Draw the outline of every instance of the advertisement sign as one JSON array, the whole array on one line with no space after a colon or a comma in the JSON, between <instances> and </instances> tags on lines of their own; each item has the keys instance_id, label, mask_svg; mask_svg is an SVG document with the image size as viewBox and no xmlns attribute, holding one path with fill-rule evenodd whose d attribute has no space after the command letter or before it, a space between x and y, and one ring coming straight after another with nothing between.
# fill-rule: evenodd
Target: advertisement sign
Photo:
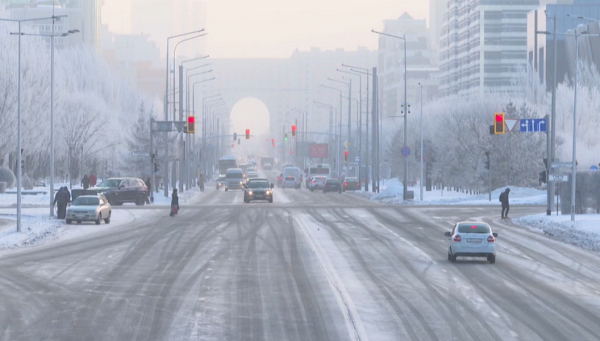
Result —
<instances>
[{"instance_id":1,"label":"advertisement sign","mask_svg":"<svg viewBox=\"0 0 600 341\"><path fill-rule=\"evenodd\" d=\"M309 149L309 157L312 158L327 158L328 156L328 144L310 144Z\"/></svg>"}]
</instances>

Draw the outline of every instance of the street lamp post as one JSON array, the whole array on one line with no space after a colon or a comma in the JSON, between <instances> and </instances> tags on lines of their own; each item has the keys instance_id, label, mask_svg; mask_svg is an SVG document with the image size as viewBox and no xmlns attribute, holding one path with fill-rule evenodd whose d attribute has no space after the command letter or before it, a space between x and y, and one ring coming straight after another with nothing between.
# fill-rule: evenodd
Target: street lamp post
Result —
<instances>
[{"instance_id":1,"label":"street lamp post","mask_svg":"<svg viewBox=\"0 0 600 341\"><path fill-rule=\"evenodd\" d=\"M22 33L22 22L56 19L57 17L53 15L52 17L28 19L0 19L0 21L14 22L18 22L18 33L11 33L11 35L18 35L18 98L17 139L17 232L21 232L21 199L22 171L21 163L22 159L21 152L22 150L21 121L21 36L25 34ZM50 201L54 195L52 192Z\"/></svg>"},{"instance_id":2,"label":"street lamp post","mask_svg":"<svg viewBox=\"0 0 600 341\"><path fill-rule=\"evenodd\" d=\"M423 137L423 101L422 84L418 83L420 87L420 200L423 201L423 156L424 152Z\"/></svg>"},{"instance_id":3,"label":"street lamp post","mask_svg":"<svg viewBox=\"0 0 600 341\"><path fill-rule=\"evenodd\" d=\"M367 156L364 158L365 162L365 165L368 165L369 145L369 95L369 77L372 76L370 70L366 68L358 67L345 64L342 64L343 67L347 67L351 68L351 71L355 73L365 75L367 76L366 83L366 121L365 148ZM375 182L374 174L375 172L375 162L376 158L373 154L371 157L371 176ZM369 186L368 181L369 173L367 170L365 177L365 191L369 191ZM375 190L375 183L373 183L372 189ZM373 142L376 136L372 136ZM361 115L361 121L362 119L362 113ZM365 169L369 169L366 166ZM378 169L376 173L378 175Z\"/></svg>"},{"instance_id":4,"label":"street lamp post","mask_svg":"<svg viewBox=\"0 0 600 341\"><path fill-rule=\"evenodd\" d=\"M391 37L398 39L402 39L404 42L404 106L404 143L403 147L407 147L407 117L408 113L407 90L407 44L406 35L403 35L402 37L389 34L372 30L372 32L378 34ZM403 200L406 200L407 195L408 171L408 162L407 157L404 157L404 164L403 187Z\"/></svg>"},{"instance_id":5,"label":"street lamp post","mask_svg":"<svg viewBox=\"0 0 600 341\"><path fill-rule=\"evenodd\" d=\"M337 161L338 160L337 166L338 174L338 179L342 180L341 179L341 167L342 169L341 160L341 154L342 146L341 148L342 141L341 143L342 137L342 94L342 90L337 88L328 86L321 84L321 88L322 87L334 90L339 91L340 95L339 112L339 123L338 121L339 129L338 151Z\"/></svg>"},{"instance_id":6,"label":"street lamp post","mask_svg":"<svg viewBox=\"0 0 600 341\"><path fill-rule=\"evenodd\" d=\"M352 79L349 79L349 82L345 82L340 80L333 79L328 77L327 79L331 81L343 84L346 84L348 87L348 124L347 141L348 145L347 148L350 155L351 137L351 112L352 90ZM342 180L341 178L340 181Z\"/></svg>"},{"instance_id":7,"label":"street lamp post","mask_svg":"<svg viewBox=\"0 0 600 341\"><path fill-rule=\"evenodd\" d=\"M359 76L359 98L357 108L358 106L358 114L357 121L359 140L359 147L358 154L359 158L358 165L358 174L359 184L360 184L364 175L361 169L361 164L364 162L362 152L362 74L357 72L337 69L335 71L347 73L352 75ZM368 83L368 77L367 79L367 85ZM367 183L366 179L364 183ZM367 191L369 189L364 189Z\"/></svg>"}]
</instances>

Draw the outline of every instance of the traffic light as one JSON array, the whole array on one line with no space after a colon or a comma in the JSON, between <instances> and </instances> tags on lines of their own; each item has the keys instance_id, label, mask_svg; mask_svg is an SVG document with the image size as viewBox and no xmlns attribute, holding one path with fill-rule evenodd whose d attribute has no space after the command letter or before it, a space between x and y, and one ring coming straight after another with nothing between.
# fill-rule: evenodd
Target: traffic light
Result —
<instances>
[{"instance_id":1,"label":"traffic light","mask_svg":"<svg viewBox=\"0 0 600 341\"><path fill-rule=\"evenodd\" d=\"M286 132L285 134L284 139L286 142L288 140L288 136Z\"/></svg>"},{"instance_id":2,"label":"traffic light","mask_svg":"<svg viewBox=\"0 0 600 341\"><path fill-rule=\"evenodd\" d=\"M296 137L296 125L292 125L291 129L292 133L292 137Z\"/></svg>"},{"instance_id":3,"label":"traffic light","mask_svg":"<svg viewBox=\"0 0 600 341\"><path fill-rule=\"evenodd\" d=\"M272 142L272 146L275 147L275 140L273 139L270 141Z\"/></svg>"},{"instance_id":4,"label":"traffic light","mask_svg":"<svg viewBox=\"0 0 600 341\"><path fill-rule=\"evenodd\" d=\"M497 113L495 114L494 115L494 133L497 134L503 134L505 133L504 126L505 128L504 115L503 113Z\"/></svg>"},{"instance_id":5,"label":"traffic light","mask_svg":"<svg viewBox=\"0 0 600 341\"><path fill-rule=\"evenodd\" d=\"M159 167L157 163L155 161L154 166L154 171L155 173L159 171Z\"/></svg>"},{"instance_id":6,"label":"traffic light","mask_svg":"<svg viewBox=\"0 0 600 341\"><path fill-rule=\"evenodd\" d=\"M238 140L237 135L237 133L234 133L233 136L233 141L234 141Z\"/></svg>"},{"instance_id":7,"label":"traffic light","mask_svg":"<svg viewBox=\"0 0 600 341\"><path fill-rule=\"evenodd\" d=\"M347 162L348 162L348 151L345 151L344 154L344 161Z\"/></svg>"},{"instance_id":8,"label":"traffic light","mask_svg":"<svg viewBox=\"0 0 600 341\"><path fill-rule=\"evenodd\" d=\"M248 129L245 130L246 140L249 140L250 138L250 130Z\"/></svg>"},{"instance_id":9,"label":"traffic light","mask_svg":"<svg viewBox=\"0 0 600 341\"><path fill-rule=\"evenodd\" d=\"M187 119L186 133L195 133L195 117L193 116L188 116Z\"/></svg>"}]
</instances>

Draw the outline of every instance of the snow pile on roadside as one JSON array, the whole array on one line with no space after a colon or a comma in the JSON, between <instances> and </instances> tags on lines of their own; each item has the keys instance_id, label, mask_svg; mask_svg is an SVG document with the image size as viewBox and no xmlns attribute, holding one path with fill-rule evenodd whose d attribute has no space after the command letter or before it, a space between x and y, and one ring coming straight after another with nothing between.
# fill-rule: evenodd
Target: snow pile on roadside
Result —
<instances>
[{"instance_id":1,"label":"snow pile on roadside","mask_svg":"<svg viewBox=\"0 0 600 341\"><path fill-rule=\"evenodd\" d=\"M546 203L546 191L530 188L507 186L498 188L492 191L490 202L489 198L489 194L472 195L470 194L446 190L442 192L438 189L430 191L424 191L424 201L419 200L420 188L417 186L409 186L408 190L414 192L415 196L414 200L403 201L403 185L396 177L386 181L385 186L379 193L372 196L371 200L389 204L401 204L408 205L413 204L436 205L499 205L499 195L507 188L511 188L510 197L510 201L511 205L537 205Z\"/></svg>"},{"instance_id":2,"label":"snow pile on roadside","mask_svg":"<svg viewBox=\"0 0 600 341\"><path fill-rule=\"evenodd\" d=\"M36 208L34 212L22 213L22 218L21 222L22 232L16 232L16 215L7 215L1 214L0 218L5 219L0 226L0 249L14 248L18 247L34 245L42 240L55 233L59 227L63 225L63 221L48 216L48 210L44 209L45 217L40 210Z\"/></svg>"},{"instance_id":3,"label":"snow pile on roadside","mask_svg":"<svg viewBox=\"0 0 600 341\"><path fill-rule=\"evenodd\" d=\"M570 215L548 216L544 214L537 214L518 218L512 220L516 224L525 227L533 231L541 233L557 240L577 246L589 251L600 252L600 214L577 215L575 223L570 221Z\"/></svg>"}]
</instances>

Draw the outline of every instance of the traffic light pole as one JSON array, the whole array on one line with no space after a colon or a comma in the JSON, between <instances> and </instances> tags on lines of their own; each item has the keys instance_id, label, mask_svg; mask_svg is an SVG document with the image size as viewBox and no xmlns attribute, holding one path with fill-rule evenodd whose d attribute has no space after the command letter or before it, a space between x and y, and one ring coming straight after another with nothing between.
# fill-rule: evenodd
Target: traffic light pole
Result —
<instances>
[{"instance_id":1,"label":"traffic light pole","mask_svg":"<svg viewBox=\"0 0 600 341\"><path fill-rule=\"evenodd\" d=\"M153 143L153 129L154 119L152 116L150 119L150 161L151 181L149 194L150 196L150 200L153 204L154 198L152 188L154 185L157 190L159 186L156 186L155 171L155 159Z\"/></svg>"},{"instance_id":2,"label":"traffic light pole","mask_svg":"<svg viewBox=\"0 0 600 341\"><path fill-rule=\"evenodd\" d=\"M178 178L179 182L178 189L179 187L179 193L183 193L184 189L184 184L185 160L185 144L183 136L184 134L183 132L180 134L179 145L179 174ZM179 67L179 90L180 88L179 95L179 118L182 122L184 118L183 111L183 67L181 64Z\"/></svg>"}]
</instances>

